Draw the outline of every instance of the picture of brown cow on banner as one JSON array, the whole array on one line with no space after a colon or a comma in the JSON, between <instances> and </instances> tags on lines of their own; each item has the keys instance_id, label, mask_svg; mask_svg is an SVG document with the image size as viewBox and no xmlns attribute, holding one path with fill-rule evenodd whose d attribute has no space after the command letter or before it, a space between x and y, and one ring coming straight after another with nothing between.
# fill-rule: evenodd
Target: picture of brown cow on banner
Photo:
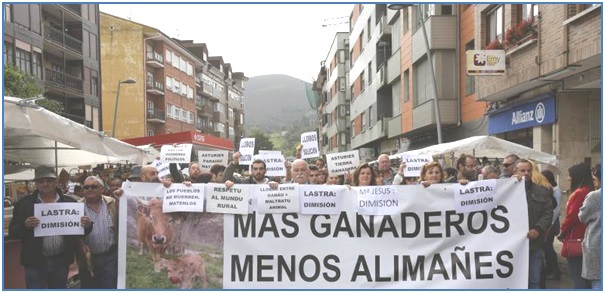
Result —
<instances>
[{"instance_id":1,"label":"picture of brown cow on banner","mask_svg":"<svg viewBox=\"0 0 605 293\"><path fill-rule=\"evenodd\" d=\"M124 198L120 201L126 207L120 207L121 219L126 219L125 223L121 223L120 230L120 250L125 250L125 261L119 265L120 277L118 288L132 289L137 288L180 289L203 288L222 288L223 266L223 215L199 212L181 212L163 213L163 189L161 184L147 183L131 183L124 191Z\"/></svg>"}]
</instances>

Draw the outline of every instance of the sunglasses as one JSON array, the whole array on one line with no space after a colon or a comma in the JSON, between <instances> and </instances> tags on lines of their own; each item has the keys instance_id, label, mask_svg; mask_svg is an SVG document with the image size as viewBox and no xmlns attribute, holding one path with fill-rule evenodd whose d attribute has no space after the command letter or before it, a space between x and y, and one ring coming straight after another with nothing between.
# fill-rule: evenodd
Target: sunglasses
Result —
<instances>
[{"instance_id":1,"label":"sunglasses","mask_svg":"<svg viewBox=\"0 0 605 293\"><path fill-rule=\"evenodd\" d=\"M88 190L92 190L90 189L94 190L102 186L98 185L85 185L84 184L83 189Z\"/></svg>"}]
</instances>

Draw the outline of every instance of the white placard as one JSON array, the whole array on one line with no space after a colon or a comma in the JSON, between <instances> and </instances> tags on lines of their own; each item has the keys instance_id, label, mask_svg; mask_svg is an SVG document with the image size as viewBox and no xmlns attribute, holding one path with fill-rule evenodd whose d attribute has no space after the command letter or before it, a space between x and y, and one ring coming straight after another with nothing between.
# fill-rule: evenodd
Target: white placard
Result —
<instances>
[{"instance_id":1,"label":"white placard","mask_svg":"<svg viewBox=\"0 0 605 293\"><path fill-rule=\"evenodd\" d=\"M320 153L319 152L318 139L317 132L313 131L314 132L308 132L301 134L301 146L302 144L301 157L302 159L319 157Z\"/></svg>"},{"instance_id":2,"label":"white placard","mask_svg":"<svg viewBox=\"0 0 605 293\"><path fill-rule=\"evenodd\" d=\"M209 171L211 167L215 164L220 164L228 167L228 162L229 156L228 158L229 151L198 151L198 165L202 171Z\"/></svg>"},{"instance_id":3,"label":"white placard","mask_svg":"<svg viewBox=\"0 0 605 293\"><path fill-rule=\"evenodd\" d=\"M207 212L217 213L238 214L248 214L249 210L250 185L244 184L239 184L227 189L224 184L208 183L206 186L206 208Z\"/></svg>"},{"instance_id":4,"label":"white placard","mask_svg":"<svg viewBox=\"0 0 605 293\"><path fill-rule=\"evenodd\" d=\"M160 178L171 174L169 169L170 163L163 163L159 160L155 160L150 164L153 166L157 169L158 173L158 177L160 177ZM177 168L179 168L179 166L177 163Z\"/></svg>"},{"instance_id":5,"label":"white placard","mask_svg":"<svg viewBox=\"0 0 605 293\"><path fill-rule=\"evenodd\" d=\"M81 224L81 217L84 216L84 203L69 203L61 202L59 203L42 203L34 204L34 216L39 219L40 223L34 227L34 237L50 236L57 235L84 235L84 228Z\"/></svg>"},{"instance_id":6,"label":"white placard","mask_svg":"<svg viewBox=\"0 0 605 293\"><path fill-rule=\"evenodd\" d=\"M252 163L253 159L255 144L255 138L242 138L240 142L239 151L241 155L239 159L239 164L242 165L249 165Z\"/></svg>"},{"instance_id":7,"label":"white placard","mask_svg":"<svg viewBox=\"0 0 605 293\"><path fill-rule=\"evenodd\" d=\"M330 175L343 175L348 172L352 173L359 164L359 150L355 150L351 151L331 154L326 154L326 159L327 163L328 171Z\"/></svg>"},{"instance_id":8,"label":"white placard","mask_svg":"<svg viewBox=\"0 0 605 293\"><path fill-rule=\"evenodd\" d=\"M400 197L393 185L385 185L381 186L374 186L352 187L352 190L357 193L358 203L358 213L364 215L392 215L398 213L403 205L400 201Z\"/></svg>"},{"instance_id":9,"label":"white placard","mask_svg":"<svg viewBox=\"0 0 605 293\"><path fill-rule=\"evenodd\" d=\"M283 155L279 152L266 152L260 153L253 158L257 159L261 159L266 165L266 172L265 176L271 177L276 176L286 176L285 159Z\"/></svg>"},{"instance_id":10,"label":"white placard","mask_svg":"<svg viewBox=\"0 0 605 293\"><path fill-rule=\"evenodd\" d=\"M257 201L256 211L259 213L266 214L297 213L299 212L299 190L298 184L281 184L275 189L270 188L268 184L262 184L253 186L253 193L255 194Z\"/></svg>"},{"instance_id":11,"label":"white placard","mask_svg":"<svg viewBox=\"0 0 605 293\"><path fill-rule=\"evenodd\" d=\"M191 156L192 144L179 144L175 146L171 145L163 145L161 148L160 157L160 161L164 163L187 163L191 162Z\"/></svg>"},{"instance_id":12,"label":"white placard","mask_svg":"<svg viewBox=\"0 0 605 293\"><path fill-rule=\"evenodd\" d=\"M288 290L292 288L310 290L402 290L474 290L478 288L502 290L507 289L527 289L529 248L527 205L522 184L513 184L512 180L500 179L498 183L498 205L493 210L460 214L455 212L452 184L433 184L427 188L417 185L393 185L401 199L398 214L387 216L363 215L357 214L358 200L351 191L342 198L340 215L255 214L251 215L224 215L224 259L223 288L227 290L256 288Z\"/></svg>"},{"instance_id":13,"label":"white placard","mask_svg":"<svg viewBox=\"0 0 605 293\"><path fill-rule=\"evenodd\" d=\"M204 184L193 184L190 186L180 183L173 183L170 187L165 189L164 193L163 208L163 213L178 212L203 212L204 202Z\"/></svg>"},{"instance_id":14,"label":"white placard","mask_svg":"<svg viewBox=\"0 0 605 293\"><path fill-rule=\"evenodd\" d=\"M421 170L424 165L428 163L433 161L433 157L429 155L412 155L402 154L402 161L406 163L406 167L404 171L405 177L420 177Z\"/></svg>"},{"instance_id":15,"label":"white placard","mask_svg":"<svg viewBox=\"0 0 605 293\"><path fill-rule=\"evenodd\" d=\"M341 199L347 190L346 186L338 185L299 185L300 207L300 214L307 214L336 215L341 212Z\"/></svg>"},{"instance_id":16,"label":"white placard","mask_svg":"<svg viewBox=\"0 0 605 293\"><path fill-rule=\"evenodd\" d=\"M487 211L493 209L497 204L497 187L496 179L487 179L489 180L473 181L469 182L465 185L457 184L454 185L455 201L455 207L457 212L461 213L465 213L477 211Z\"/></svg>"}]
</instances>

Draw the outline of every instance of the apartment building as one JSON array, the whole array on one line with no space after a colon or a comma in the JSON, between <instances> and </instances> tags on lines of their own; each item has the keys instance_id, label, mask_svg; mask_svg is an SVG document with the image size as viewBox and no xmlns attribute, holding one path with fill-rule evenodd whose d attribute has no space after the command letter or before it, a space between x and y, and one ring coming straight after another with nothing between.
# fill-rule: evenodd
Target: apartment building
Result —
<instances>
[{"instance_id":1,"label":"apartment building","mask_svg":"<svg viewBox=\"0 0 605 293\"><path fill-rule=\"evenodd\" d=\"M104 126L106 130L113 128L113 117L116 117L116 137L134 142L148 141L137 138L187 132L184 137L205 137L201 143L218 139L217 147L224 149L232 149L233 144L243 133L243 82L248 79L241 73L233 74L230 64L224 62L221 57L209 57L206 44L196 43L190 40L179 40L168 36L154 28L101 12L101 40L104 89L107 98L104 105Z\"/></svg>"},{"instance_id":2,"label":"apartment building","mask_svg":"<svg viewBox=\"0 0 605 293\"><path fill-rule=\"evenodd\" d=\"M506 74L501 76L480 76L476 78L476 99L489 103L488 119L489 123L488 133L538 150L558 155L559 167L563 174L573 164L584 161L594 164L601 160L602 108L601 74L602 70L602 4L539 4L477 4L475 8L475 48L493 47L496 43L506 53ZM566 180L560 180L563 190L568 187Z\"/></svg>"},{"instance_id":3,"label":"apartment building","mask_svg":"<svg viewBox=\"0 0 605 293\"><path fill-rule=\"evenodd\" d=\"M102 130L102 104L100 86L102 80L100 72L99 12L97 4L4 4L4 47L4 65L13 64L24 73L34 76L43 89L46 97L61 102L64 107L64 112L58 114L97 130Z\"/></svg>"},{"instance_id":4,"label":"apartment building","mask_svg":"<svg viewBox=\"0 0 605 293\"><path fill-rule=\"evenodd\" d=\"M324 154L339 152L350 150L350 91L347 87L346 76L349 70L350 61L348 32L338 32L335 36L327 57L325 61L322 61L317 80L313 84L313 90L316 94L319 127L318 131L320 152Z\"/></svg>"}]
</instances>

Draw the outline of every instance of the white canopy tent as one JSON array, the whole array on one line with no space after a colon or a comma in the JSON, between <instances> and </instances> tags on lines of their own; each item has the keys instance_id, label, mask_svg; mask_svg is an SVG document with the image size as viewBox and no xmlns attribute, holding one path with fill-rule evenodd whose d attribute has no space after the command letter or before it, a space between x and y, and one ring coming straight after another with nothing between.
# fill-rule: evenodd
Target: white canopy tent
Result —
<instances>
[{"instance_id":1,"label":"white canopy tent","mask_svg":"<svg viewBox=\"0 0 605 293\"><path fill-rule=\"evenodd\" d=\"M494 158L503 158L510 154L516 154L521 158L529 159L539 163L547 164L552 166L557 167L558 163L556 155L554 155L535 150L531 148L491 136L474 136L457 141L439 144L416 150L409 151L390 156L391 159L400 158L402 154L417 155L449 155L453 153L454 157L458 157L462 154L469 154L479 158L483 157Z\"/></svg>"},{"instance_id":2,"label":"white canopy tent","mask_svg":"<svg viewBox=\"0 0 605 293\"><path fill-rule=\"evenodd\" d=\"M41 165L48 165L56 168L109 163L130 162L136 164L141 164L145 156L144 151L129 144L107 136L95 130L65 118L36 105L30 101L12 97L4 97L4 125L3 132L4 160L8 160L31 165L32 168Z\"/></svg>"}]
</instances>

